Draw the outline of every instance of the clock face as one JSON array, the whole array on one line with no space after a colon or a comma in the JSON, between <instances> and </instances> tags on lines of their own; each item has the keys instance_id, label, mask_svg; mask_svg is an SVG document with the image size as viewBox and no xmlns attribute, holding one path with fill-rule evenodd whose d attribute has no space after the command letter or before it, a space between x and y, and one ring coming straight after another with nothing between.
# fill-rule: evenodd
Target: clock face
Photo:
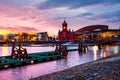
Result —
<instances>
[{"instance_id":1,"label":"clock face","mask_svg":"<svg viewBox=\"0 0 120 80\"><path fill-rule=\"evenodd\" d=\"M63 28L64 29L66 29L65 25Z\"/></svg>"}]
</instances>

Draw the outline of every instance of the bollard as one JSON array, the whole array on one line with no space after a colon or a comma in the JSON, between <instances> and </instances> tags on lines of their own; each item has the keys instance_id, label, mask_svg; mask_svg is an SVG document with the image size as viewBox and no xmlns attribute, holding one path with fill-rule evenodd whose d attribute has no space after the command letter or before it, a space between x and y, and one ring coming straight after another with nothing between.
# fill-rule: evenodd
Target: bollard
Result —
<instances>
[{"instance_id":1,"label":"bollard","mask_svg":"<svg viewBox=\"0 0 120 80\"><path fill-rule=\"evenodd\" d=\"M15 44L12 45L11 58L16 59L18 56L18 51L16 47L15 48ZM15 51L15 49L16 49L16 50Z\"/></svg>"},{"instance_id":2,"label":"bollard","mask_svg":"<svg viewBox=\"0 0 120 80\"><path fill-rule=\"evenodd\" d=\"M12 47L12 49L11 56L12 58L20 60L27 59L28 58L28 54L26 48L23 48L21 44L19 42L18 46L19 44L19 48L17 49L14 44Z\"/></svg>"},{"instance_id":3,"label":"bollard","mask_svg":"<svg viewBox=\"0 0 120 80\"><path fill-rule=\"evenodd\" d=\"M88 48L87 44L85 45L84 46L84 53L87 53L88 52Z\"/></svg>"},{"instance_id":4,"label":"bollard","mask_svg":"<svg viewBox=\"0 0 120 80\"><path fill-rule=\"evenodd\" d=\"M83 52L83 47L81 42L79 42L78 48L78 52L81 53Z\"/></svg>"},{"instance_id":5,"label":"bollard","mask_svg":"<svg viewBox=\"0 0 120 80\"><path fill-rule=\"evenodd\" d=\"M56 43L56 47L55 51L59 51L58 43L57 45Z\"/></svg>"},{"instance_id":6,"label":"bollard","mask_svg":"<svg viewBox=\"0 0 120 80\"><path fill-rule=\"evenodd\" d=\"M24 50L24 58L27 59L28 58L28 54L26 48Z\"/></svg>"},{"instance_id":7,"label":"bollard","mask_svg":"<svg viewBox=\"0 0 120 80\"><path fill-rule=\"evenodd\" d=\"M68 55L67 47L65 46L63 46L62 51L62 56L65 57Z\"/></svg>"}]
</instances>

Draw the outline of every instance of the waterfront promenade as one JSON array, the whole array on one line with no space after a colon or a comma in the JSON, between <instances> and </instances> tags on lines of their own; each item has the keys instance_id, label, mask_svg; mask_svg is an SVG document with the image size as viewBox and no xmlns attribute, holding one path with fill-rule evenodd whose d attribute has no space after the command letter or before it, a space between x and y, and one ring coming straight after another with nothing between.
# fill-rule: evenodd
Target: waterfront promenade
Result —
<instances>
[{"instance_id":1,"label":"waterfront promenade","mask_svg":"<svg viewBox=\"0 0 120 80\"><path fill-rule=\"evenodd\" d=\"M39 77L29 79L32 80L120 80L120 62L119 64L120 60L120 53L116 54L114 54L105 58L100 59L95 61L90 62L80 65L70 68L67 69L62 71L56 72L54 73L41 76Z\"/></svg>"}]
</instances>

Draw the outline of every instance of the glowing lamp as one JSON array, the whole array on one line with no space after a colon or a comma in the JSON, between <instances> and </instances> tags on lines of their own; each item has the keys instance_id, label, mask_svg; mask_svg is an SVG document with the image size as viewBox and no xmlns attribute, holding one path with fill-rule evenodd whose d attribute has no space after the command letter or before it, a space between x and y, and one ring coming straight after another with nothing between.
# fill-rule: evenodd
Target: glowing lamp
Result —
<instances>
[{"instance_id":1,"label":"glowing lamp","mask_svg":"<svg viewBox=\"0 0 120 80\"><path fill-rule=\"evenodd\" d=\"M23 48L19 49L22 50L23 50Z\"/></svg>"},{"instance_id":2,"label":"glowing lamp","mask_svg":"<svg viewBox=\"0 0 120 80\"><path fill-rule=\"evenodd\" d=\"M4 68L8 68L10 66L8 65L4 65Z\"/></svg>"},{"instance_id":3,"label":"glowing lamp","mask_svg":"<svg viewBox=\"0 0 120 80\"><path fill-rule=\"evenodd\" d=\"M24 52L21 53L24 54Z\"/></svg>"},{"instance_id":4,"label":"glowing lamp","mask_svg":"<svg viewBox=\"0 0 120 80\"><path fill-rule=\"evenodd\" d=\"M31 63L32 64L35 62L32 60Z\"/></svg>"},{"instance_id":5,"label":"glowing lamp","mask_svg":"<svg viewBox=\"0 0 120 80\"><path fill-rule=\"evenodd\" d=\"M15 40L12 40L13 43Z\"/></svg>"},{"instance_id":6,"label":"glowing lamp","mask_svg":"<svg viewBox=\"0 0 120 80\"><path fill-rule=\"evenodd\" d=\"M17 54L17 51L15 51L15 54Z\"/></svg>"}]
</instances>

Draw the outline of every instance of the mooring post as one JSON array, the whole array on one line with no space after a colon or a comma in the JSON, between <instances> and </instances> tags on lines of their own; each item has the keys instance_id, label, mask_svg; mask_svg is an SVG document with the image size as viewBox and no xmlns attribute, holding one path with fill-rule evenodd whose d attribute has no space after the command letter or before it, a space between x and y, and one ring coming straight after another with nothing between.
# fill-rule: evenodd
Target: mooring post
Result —
<instances>
[{"instance_id":1,"label":"mooring post","mask_svg":"<svg viewBox=\"0 0 120 80\"><path fill-rule=\"evenodd\" d=\"M78 48L78 52L81 53L83 52L83 47L81 42L79 42Z\"/></svg>"},{"instance_id":2,"label":"mooring post","mask_svg":"<svg viewBox=\"0 0 120 80\"><path fill-rule=\"evenodd\" d=\"M15 44L13 42L12 44L12 48L11 52L11 56L13 59L15 54L14 47L15 49Z\"/></svg>"},{"instance_id":3,"label":"mooring post","mask_svg":"<svg viewBox=\"0 0 120 80\"><path fill-rule=\"evenodd\" d=\"M59 51L61 54L62 48L62 47L60 43L59 44L58 48L59 46Z\"/></svg>"},{"instance_id":4,"label":"mooring post","mask_svg":"<svg viewBox=\"0 0 120 80\"><path fill-rule=\"evenodd\" d=\"M86 43L84 46L84 53L87 53L88 51L88 47Z\"/></svg>"},{"instance_id":5,"label":"mooring post","mask_svg":"<svg viewBox=\"0 0 120 80\"><path fill-rule=\"evenodd\" d=\"M62 52L61 50L62 56L63 58L67 57L68 53L67 48L66 46L62 46Z\"/></svg>"},{"instance_id":6,"label":"mooring post","mask_svg":"<svg viewBox=\"0 0 120 80\"><path fill-rule=\"evenodd\" d=\"M64 47L65 49L65 56L67 56L68 55L68 51L66 46Z\"/></svg>"},{"instance_id":7,"label":"mooring post","mask_svg":"<svg viewBox=\"0 0 120 80\"><path fill-rule=\"evenodd\" d=\"M22 44L18 43L18 59L21 60L21 45Z\"/></svg>"},{"instance_id":8,"label":"mooring post","mask_svg":"<svg viewBox=\"0 0 120 80\"><path fill-rule=\"evenodd\" d=\"M27 59L28 57L27 49L25 47L24 52L24 58Z\"/></svg>"},{"instance_id":9,"label":"mooring post","mask_svg":"<svg viewBox=\"0 0 120 80\"><path fill-rule=\"evenodd\" d=\"M57 45L56 43L56 47L55 51L59 51L58 43Z\"/></svg>"}]
</instances>

